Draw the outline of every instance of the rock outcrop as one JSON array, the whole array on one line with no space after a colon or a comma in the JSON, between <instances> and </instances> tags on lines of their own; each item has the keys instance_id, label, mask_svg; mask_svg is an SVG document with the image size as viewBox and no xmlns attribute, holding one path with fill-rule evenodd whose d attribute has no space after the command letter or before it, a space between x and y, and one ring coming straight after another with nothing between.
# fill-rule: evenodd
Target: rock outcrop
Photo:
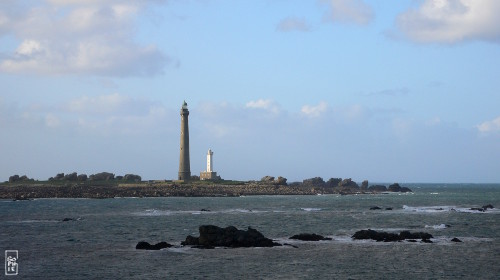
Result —
<instances>
[{"instance_id":1,"label":"rock outcrop","mask_svg":"<svg viewBox=\"0 0 500 280\"><path fill-rule=\"evenodd\" d=\"M106 181L113 180L115 176L113 173L105 172L101 172L96 174L90 175L89 179L92 181Z\"/></svg>"},{"instance_id":2,"label":"rock outcrop","mask_svg":"<svg viewBox=\"0 0 500 280\"><path fill-rule=\"evenodd\" d=\"M412 233L408 231L403 231L398 234L396 233L380 232L373 230L370 229L366 230L361 230L356 232L351 238L360 240L367 239L375 240L378 242L382 241L385 242L392 242L406 240L411 240L420 239L424 242L428 243L433 242L429 240L434 237L431 234L423 232L418 232Z\"/></svg>"},{"instance_id":3,"label":"rock outcrop","mask_svg":"<svg viewBox=\"0 0 500 280\"><path fill-rule=\"evenodd\" d=\"M372 192L385 192L387 191L387 187L383 185L373 185L369 187L368 186L368 190Z\"/></svg>"},{"instance_id":4,"label":"rock outcrop","mask_svg":"<svg viewBox=\"0 0 500 280\"><path fill-rule=\"evenodd\" d=\"M180 244L186 246L193 246L197 248L232 247L232 248L241 247L266 247L281 246L281 244L273 242L273 240L266 238L261 232L249 227L247 231L239 230L233 226L223 228L213 225L203 225L199 227L200 237L187 236L185 241Z\"/></svg>"},{"instance_id":5,"label":"rock outcrop","mask_svg":"<svg viewBox=\"0 0 500 280\"><path fill-rule=\"evenodd\" d=\"M411 189L410 189L406 187L402 187L397 183L393 183L395 184L390 185L388 189L388 191L393 192L412 192Z\"/></svg>"},{"instance_id":6,"label":"rock outcrop","mask_svg":"<svg viewBox=\"0 0 500 280\"><path fill-rule=\"evenodd\" d=\"M315 177L313 178L311 178L303 180L302 184L305 186L310 187L317 187L321 188L326 186L326 184L322 177Z\"/></svg>"},{"instance_id":7,"label":"rock outcrop","mask_svg":"<svg viewBox=\"0 0 500 280\"><path fill-rule=\"evenodd\" d=\"M305 241L315 241L328 240L332 240L332 238L328 238L312 233L313 234L305 233L300 233L302 234L294 235L288 239L293 239Z\"/></svg>"},{"instance_id":8,"label":"rock outcrop","mask_svg":"<svg viewBox=\"0 0 500 280\"><path fill-rule=\"evenodd\" d=\"M18 176L20 175L14 175L9 177L9 181L7 182L12 183L19 182L34 181L33 179L29 179L26 175Z\"/></svg>"},{"instance_id":9,"label":"rock outcrop","mask_svg":"<svg viewBox=\"0 0 500 280\"><path fill-rule=\"evenodd\" d=\"M364 180L361 185L361 187L360 187L362 191L366 191L368 188L369 183L368 180Z\"/></svg>"},{"instance_id":10,"label":"rock outcrop","mask_svg":"<svg viewBox=\"0 0 500 280\"><path fill-rule=\"evenodd\" d=\"M161 242L154 245L149 244L148 242L142 241L136 245L136 249L141 250L158 250L171 247L174 245L169 244L166 242Z\"/></svg>"},{"instance_id":11,"label":"rock outcrop","mask_svg":"<svg viewBox=\"0 0 500 280\"><path fill-rule=\"evenodd\" d=\"M344 188L348 188L359 189L359 188L358 184L351 180L353 179L350 178L346 178L348 179L344 179L339 183L339 187Z\"/></svg>"}]
</instances>

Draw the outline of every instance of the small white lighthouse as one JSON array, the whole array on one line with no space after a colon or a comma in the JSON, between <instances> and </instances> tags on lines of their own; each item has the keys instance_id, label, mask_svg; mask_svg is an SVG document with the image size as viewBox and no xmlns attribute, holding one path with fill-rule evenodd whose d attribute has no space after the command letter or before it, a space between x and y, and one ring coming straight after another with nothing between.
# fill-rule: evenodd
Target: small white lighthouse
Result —
<instances>
[{"instance_id":1,"label":"small white lighthouse","mask_svg":"<svg viewBox=\"0 0 500 280\"><path fill-rule=\"evenodd\" d=\"M207 155L207 170L205 171L210 172L212 172L213 168L213 163L212 159L213 153L211 150L212 149L209 149Z\"/></svg>"},{"instance_id":2,"label":"small white lighthouse","mask_svg":"<svg viewBox=\"0 0 500 280\"><path fill-rule=\"evenodd\" d=\"M217 173L213 171L213 152L209 148L207 155L207 167L206 171L201 172L200 175L200 180L220 180L220 178L221 177L217 176Z\"/></svg>"}]
</instances>

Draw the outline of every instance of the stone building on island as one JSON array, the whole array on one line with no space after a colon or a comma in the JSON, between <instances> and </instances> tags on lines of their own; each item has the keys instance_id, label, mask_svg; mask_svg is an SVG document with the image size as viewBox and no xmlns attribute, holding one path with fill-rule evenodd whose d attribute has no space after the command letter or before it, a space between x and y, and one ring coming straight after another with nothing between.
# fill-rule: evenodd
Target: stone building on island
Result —
<instances>
[{"instance_id":1,"label":"stone building on island","mask_svg":"<svg viewBox=\"0 0 500 280\"><path fill-rule=\"evenodd\" d=\"M200 180L220 180L220 178L221 177L217 176L217 173L213 171L213 153L210 148L207 154L207 167L206 171L202 171L200 174Z\"/></svg>"}]
</instances>

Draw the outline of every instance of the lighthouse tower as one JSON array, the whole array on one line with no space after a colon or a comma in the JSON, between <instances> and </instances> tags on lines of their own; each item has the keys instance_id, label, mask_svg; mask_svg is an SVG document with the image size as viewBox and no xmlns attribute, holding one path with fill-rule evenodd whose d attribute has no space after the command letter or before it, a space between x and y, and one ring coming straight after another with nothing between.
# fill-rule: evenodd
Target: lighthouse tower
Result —
<instances>
[{"instance_id":1,"label":"lighthouse tower","mask_svg":"<svg viewBox=\"0 0 500 280\"><path fill-rule=\"evenodd\" d=\"M207 172L212 172L213 168L212 158L213 154L213 152L209 148L207 155Z\"/></svg>"},{"instance_id":2,"label":"lighthouse tower","mask_svg":"<svg viewBox=\"0 0 500 280\"><path fill-rule=\"evenodd\" d=\"M217 173L213 171L213 152L209 148L207 155L207 170L205 171L200 173L200 180L220 180L220 178L221 177L217 176Z\"/></svg>"},{"instance_id":3,"label":"lighthouse tower","mask_svg":"<svg viewBox=\"0 0 500 280\"><path fill-rule=\"evenodd\" d=\"M189 142L189 135L188 118L189 112L187 107L187 103L184 101L180 111L181 119L181 124L180 147L180 156L179 165L178 180L182 180L186 181L191 178L190 165Z\"/></svg>"}]
</instances>

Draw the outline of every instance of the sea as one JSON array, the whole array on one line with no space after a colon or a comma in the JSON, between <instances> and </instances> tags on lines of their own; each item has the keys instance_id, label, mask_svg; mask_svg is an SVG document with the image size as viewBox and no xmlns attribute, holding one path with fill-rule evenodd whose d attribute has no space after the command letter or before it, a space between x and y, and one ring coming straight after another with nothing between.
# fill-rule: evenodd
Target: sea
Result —
<instances>
[{"instance_id":1,"label":"sea","mask_svg":"<svg viewBox=\"0 0 500 280\"><path fill-rule=\"evenodd\" d=\"M500 279L500 209L494 208L482 212L470 209L489 204L500 208L500 184L401 184L412 189L414 193L393 193L368 195L264 196L216 197L116 198L112 199L37 199L30 201L0 200L0 250L17 250L17 276L5 276L6 265L0 276L9 279ZM277 242L294 245L268 248L231 248L199 249L180 246L187 235L199 236L198 226L210 224L222 227L234 226L240 229L254 228ZM357 231L364 229L393 232L407 230L413 232L427 232L433 235L433 243L413 242L378 242L370 240L354 240L350 237ZM136 250L135 246L140 240L154 244L163 241L175 245L170 248L154 251ZM314 233L333 239L328 241L311 242L290 240L289 237L301 233ZM463 242L450 242L454 236ZM370 210L374 205L383 209Z\"/></svg>"}]
</instances>

